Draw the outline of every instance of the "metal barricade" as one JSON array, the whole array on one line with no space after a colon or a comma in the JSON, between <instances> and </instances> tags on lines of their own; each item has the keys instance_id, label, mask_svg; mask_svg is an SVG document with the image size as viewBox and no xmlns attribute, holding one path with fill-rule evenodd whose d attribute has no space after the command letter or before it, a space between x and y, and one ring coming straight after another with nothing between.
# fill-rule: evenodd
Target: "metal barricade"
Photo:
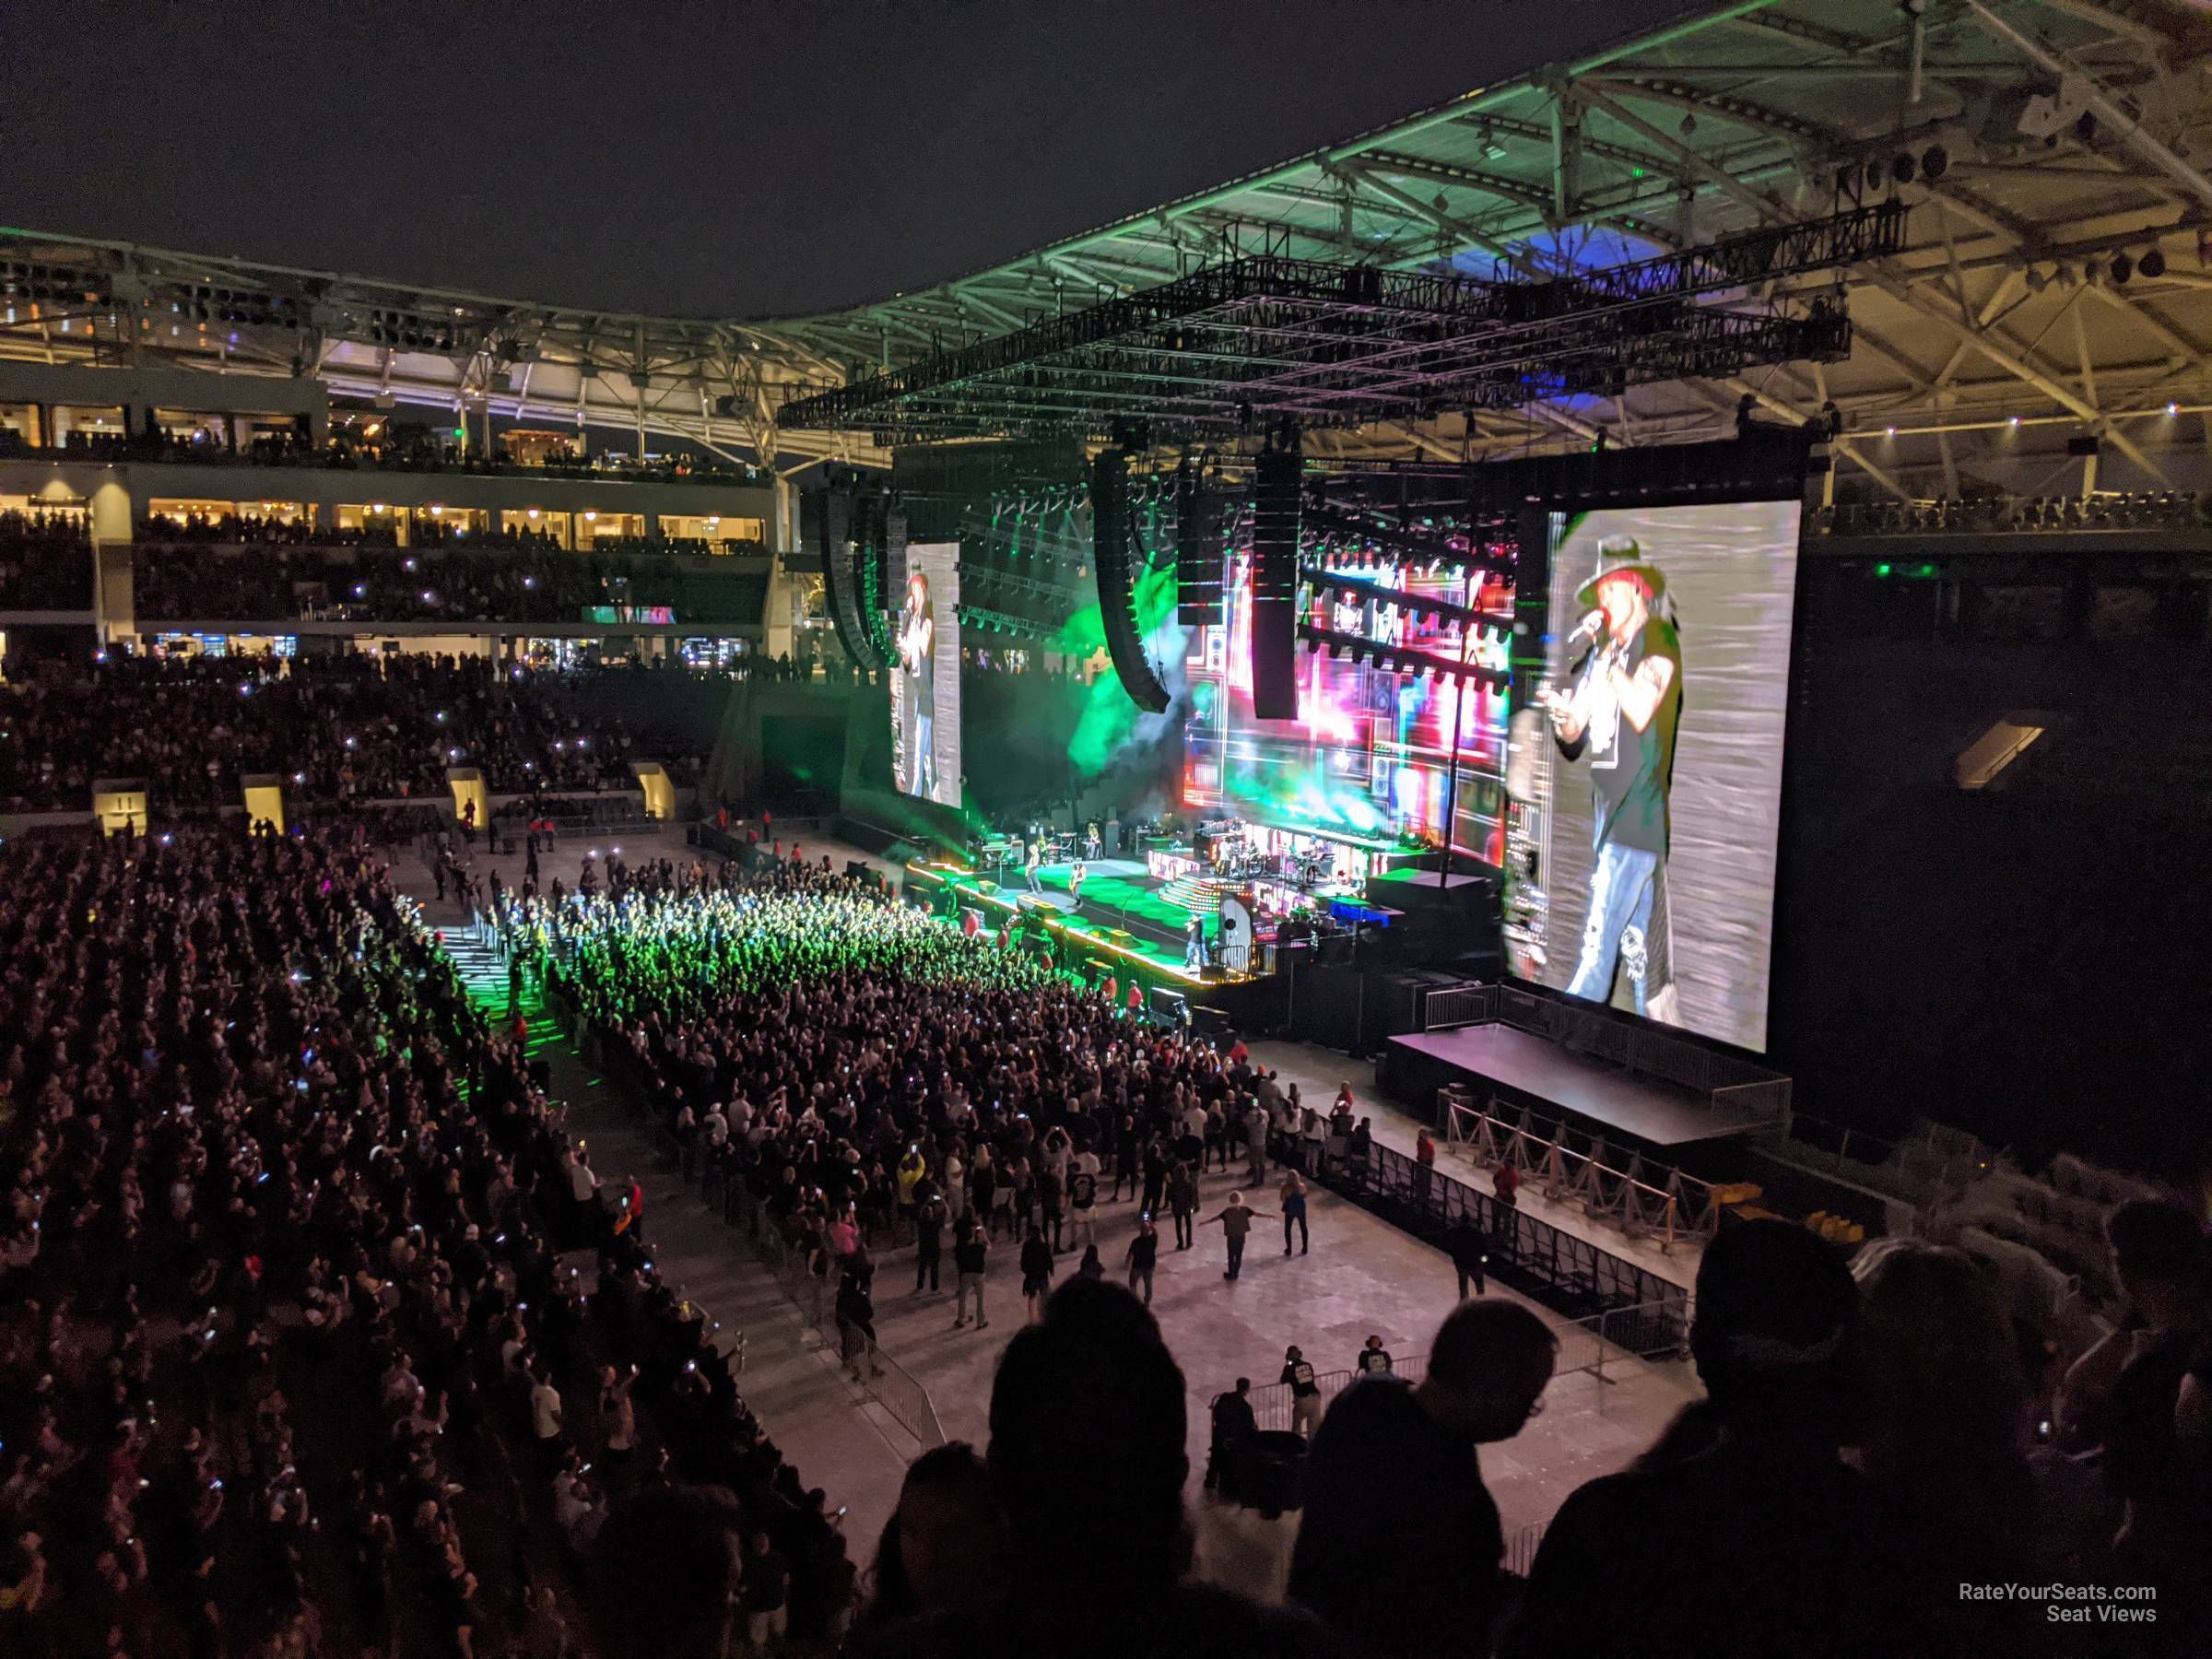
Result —
<instances>
[{"instance_id":1,"label":"metal barricade","mask_svg":"<svg viewBox=\"0 0 2212 1659\"><path fill-rule=\"evenodd\" d=\"M927 1390L901 1366L871 1342L867 1352L871 1362L870 1389L876 1400L915 1440L926 1449L941 1446L947 1442L935 1406Z\"/></svg>"},{"instance_id":2,"label":"metal barricade","mask_svg":"<svg viewBox=\"0 0 2212 1659\"><path fill-rule=\"evenodd\" d=\"M1475 984L1430 991L1423 994L1418 1030L1431 1031L1491 1022L1497 1018L1496 991L1492 986Z\"/></svg>"},{"instance_id":3,"label":"metal barricade","mask_svg":"<svg viewBox=\"0 0 2212 1659\"><path fill-rule=\"evenodd\" d=\"M1656 1307L1668 1325L1687 1334L1689 1293L1630 1261L1478 1191L1433 1166L1423 1166L1394 1149L1372 1144L1365 1164L1324 1172L1322 1182L1432 1243L1459 1223L1473 1227L1489 1241L1490 1274L1513 1288L1575 1319L1612 1308Z\"/></svg>"}]
</instances>

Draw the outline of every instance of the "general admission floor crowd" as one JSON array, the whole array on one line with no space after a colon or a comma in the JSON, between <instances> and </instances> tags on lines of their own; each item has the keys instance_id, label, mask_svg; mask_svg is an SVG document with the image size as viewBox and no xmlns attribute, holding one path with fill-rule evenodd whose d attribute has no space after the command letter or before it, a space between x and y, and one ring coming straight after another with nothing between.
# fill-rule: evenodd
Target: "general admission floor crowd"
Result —
<instances>
[{"instance_id":1,"label":"general admission floor crowd","mask_svg":"<svg viewBox=\"0 0 2212 1659\"><path fill-rule=\"evenodd\" d=\"M1342 1393L1312 1432L1288 1604L1265 1607L1191 1582L1185 1382L1129 1263L1083 1263L1086 1211L1122 1202L1180 1211L1181 1176L1269 1087L1241 1057L1153 1026L992 936L969 937L816 865L612 866L582 891L488 890L486 924L510 944L524 1006L541 985L583 1043L813 1263L862 1363L882 1262L929 1278L933 1232L952 1285L1021 1325L997 1365L985 1445L927 1453L880 1540L853 1540L753 1419L707 1325L653 1275L651 1214L601 1203L504 1004L475 1007L432 935L363 841L207 832L155 841L46 841L0 853L0 1129L13 1177L4 1247L0 1652L32 1653L591 1653L688 1659L750 1649L865 1653L1982 1653L2205 1652L2211 1340L2205 1235L2180 1206L2128 1206L2110 1229L2135 1324L2060 1379L2039 1333L2012 1327L1967 1257L1904 1242L1846 1260L1810 1231L1771 1221L1730 1228L1705 1253L1691 1347L1708 1392L1634 1466L1569 1497L1524 1583L1507 1577L1477 1448L1512 1437L1541 1406L1554 1339L1523 1307L1478 1296L1443 1321L1418 1384L1370 1377ZM1264 1450L1232 1397L1218 1407L1218 1484L1238 1492Z\"/></svg>"}]
</instances>

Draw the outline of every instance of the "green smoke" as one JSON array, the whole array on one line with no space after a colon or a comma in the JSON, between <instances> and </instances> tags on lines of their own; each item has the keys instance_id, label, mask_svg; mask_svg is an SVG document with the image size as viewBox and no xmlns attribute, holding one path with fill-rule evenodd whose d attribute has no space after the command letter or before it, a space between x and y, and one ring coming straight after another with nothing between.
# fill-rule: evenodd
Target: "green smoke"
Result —
<instances>
[{"instance_id":1,"label":"green smoke","mask_svg":"<svg viewBox=\"0 0 2212 1659\"><path fill-rule=\"evenodd\" d=\"M1160 718L1145 714L1128 695L1116 674L1110 671L1099 677L1088 688L1087 700L1068 747L1069 759L1082 778L1099 776L1136 731L1139 722ZM1171 560L1136 574L1134 590L1135 616L1148 655L1160 666L1171 689L1181 683L1186 632L1176 620L1177 583ZM1107 647L1101 606L1095 602L1071 615L1051 649L1086 660Z\"/></svg>"}]
</instances>

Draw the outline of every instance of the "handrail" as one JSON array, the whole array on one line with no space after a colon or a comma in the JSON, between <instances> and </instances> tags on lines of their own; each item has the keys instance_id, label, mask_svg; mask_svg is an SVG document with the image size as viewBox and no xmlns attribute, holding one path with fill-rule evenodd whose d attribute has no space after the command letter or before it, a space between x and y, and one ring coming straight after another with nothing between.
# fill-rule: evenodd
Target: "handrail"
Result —
<instances>
[{"instance_id":1,"label":"handrail","mask_svg":"<svg viewBox=\"0 0 2212 1659\"><path fill-rule=\"evenodd\" d=\"M1469 1159L1478 1169L1510 1165L1554 1201L1579 1198L1583 1214L1610 1220L1631 1239L1656 1233L1663 1253L1670 1253L1678 1236L1710 1239L1717 1229L1719 1207L1712 1184L1671 1166L1646 1162L1641 1154L1631 1154L1624 1170L1607 1163L1605 1138L1595 1137L1589 1152L1577 1150L1565 1143L1566 1124L1522 1108L1514 1123L1473 1103L1465 1085L1448 1085L1439 1092L1445 1120L1447 1148Z\"/></svg>"},{"instance_id":2,"label":"handrail","mask_svg":"<svg viewBox=\"0 0 2212 1659\"><path fill-rule=\"evenodd\" d=\"M1535 1558L1548 1525L1548 1521L1521 1526L1507 1536L1500 1565L1504 1571L1519 1578L1525 1579L1529 1576Z\"/></svg>"},{"instance_id":3,"label":"handrail","mask_svg":"<svg viewBox=\"0 0 2212 1659\"><path fill-rule=\"evenodd\" d=\"M1464 1225L1488 1241L1489 1276L1572 1318L1594 1312L1653 1305L1661 1310L1656 1320L1677 1335L1688 1332L1689 1292L1585 1239L1499 1201L1438 1169L1379 1144L1371 1144L1364 1160L1325 1159L1315 1179L1415 1234L1435 1243Z\"/></svg>"}]
</instances>

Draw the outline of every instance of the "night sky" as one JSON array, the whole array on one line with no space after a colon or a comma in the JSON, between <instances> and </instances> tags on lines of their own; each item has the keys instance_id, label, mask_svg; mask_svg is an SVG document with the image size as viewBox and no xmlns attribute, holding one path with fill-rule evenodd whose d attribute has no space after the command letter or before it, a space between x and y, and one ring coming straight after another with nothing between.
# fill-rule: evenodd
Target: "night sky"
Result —
<instances>
[{"instance_id":1,"label":"night sky","mask_svg":"<svg viewBox=\"0 0 2212 1659\"><path fill-rule=\"evenodd\" d=\"M0 222L568 303L679 314L765 315L818 312L932 284L1650 26L1683 10L1680 0L827 0L772 5L230 4L83 6L10 0L0 66L5 137Z\"/></svg>"}]
</instances>

